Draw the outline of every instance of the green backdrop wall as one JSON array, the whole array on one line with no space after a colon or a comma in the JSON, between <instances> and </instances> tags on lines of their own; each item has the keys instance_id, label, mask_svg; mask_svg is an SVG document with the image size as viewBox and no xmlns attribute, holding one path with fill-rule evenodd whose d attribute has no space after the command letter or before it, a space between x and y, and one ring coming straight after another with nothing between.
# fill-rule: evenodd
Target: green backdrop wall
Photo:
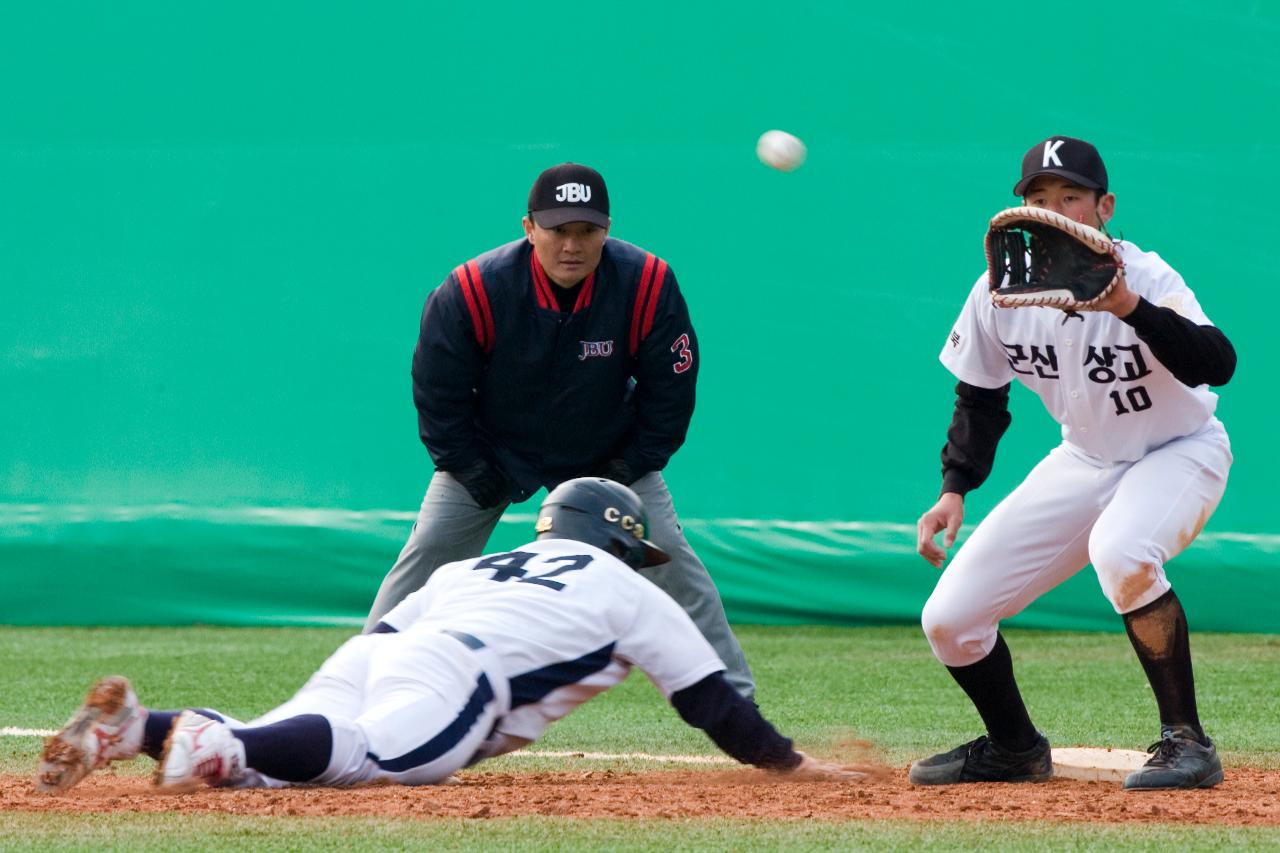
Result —
<instances>
[{"instance_id":1,"label":"green backdrop wall","mask_svg":"<svg viewBox=\"0 0 1280 853\"><path fill-rule=\"evenodd\" d=\"M737 621L912 622L937 575L913 553L914 520L934 499L953 382L935 358L982 260L984 220L1009 203L1022 151L1052 132L1089 137L1104 151L1118 198L1116 229L1177 267L1239 350L1239 367L1219 406L1237 455L1226 498L1199 541L1169 568L1196 628L1280 632L1280 528L1274 515L1274 265L1280 13L1273 4L1176 2L1116 4L1036 5L983 15L949 2L882 6L744 1L727 7L680 3L566 8L508 3L429 7L425 4L10 4L0 17L0 309L0 622L13 624L358 623L403 541L432 468L417 439L408 371L422 299L454 265L517 234L528 183L544 166L570 159L596 165L610 181L616 235L662 254L678 273L702 341L703 369L692 435L667 472L687 527ZM1056 440L1056 427L1029 393L1014 392L1014 423L989 484L969 498L969 521L977 521ZM1088 570L1016 619L1022 625L1116 629L1118 623ZM771 126L794 131L810 145L810 162L790 175L756 162L754 139ZM522 505L499 527L495 547L524 541L534 504Z\"/></svg>"}]
</instances>

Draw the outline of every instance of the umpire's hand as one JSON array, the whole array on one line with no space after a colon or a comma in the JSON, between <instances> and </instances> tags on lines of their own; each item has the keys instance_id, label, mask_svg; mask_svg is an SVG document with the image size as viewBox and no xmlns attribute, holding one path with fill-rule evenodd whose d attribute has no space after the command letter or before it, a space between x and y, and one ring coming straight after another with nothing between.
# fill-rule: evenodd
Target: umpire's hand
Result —
<instances>
[{"instance_id":1,"label":"umpire's hand","mask_svg":"<svg viewBox=\"0 0 1280 853\"><path fill-rule=\"evenodd\" d=\"M466 489L478 506L483 509L489 509L505 504L511 500L510 492L511 482L501 468L482 458L464 469L450 472L455 479Z\"/></svg>"},{"instance_id":2,"label":"umpire's hand","mask_svg":"<svg viewBox=\"0 0 1280 853\"><path fill-rule=\"evenodd\" d=\"M964 515L964 499L962 495L952 492L947 492L942 495L934 506L920 517L917 526L917 552L928 562L937 568L941 568L947 556L946 550L954 544L958 531L962 524ZM943 546L939 547L934 538L937 533L945 529Z\"/></svg>"}]
</instances>

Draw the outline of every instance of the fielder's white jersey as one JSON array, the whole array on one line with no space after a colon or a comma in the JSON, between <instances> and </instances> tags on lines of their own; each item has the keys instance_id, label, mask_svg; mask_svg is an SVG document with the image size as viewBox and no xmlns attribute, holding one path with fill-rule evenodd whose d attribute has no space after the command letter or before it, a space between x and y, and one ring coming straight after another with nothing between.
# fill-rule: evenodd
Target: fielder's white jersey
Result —
<instances>
[{"instance_id":1,"label":"fielder's white jersey","mask_svg":"<svg viewBox=\"0 0 1280 853\"><path fill-rule=\"evenodd\" d=\"M407 597L381 620L399 631L461 632L483 642L486 656L504 670L490 675L510 680L511 708L498 722L497 732L537 740L546 726L625 678L633 664L644 672L666 697L726 668L680 606L646 578L608 553L582 542L549 538L525 545L514 551L446 564L437 569L424 587Z\"/></svg>"},{"instance_id":2,"label":"fielder's white jersey","mask_svg":"<svg viewBox=\"0 0 1280 853\"><path fill-rule=\"evenodd\" d=\"M1062 440L1104 463L1133 462L1170 440L1195 433L1213 417L1218 397L1205 384L1191 389L1160 364L1130 326L1108 312L1068 313L1049 307L998 308L992 304L986 272L977 280L941 353L940 360L960 381L983 388L998 388L1016 379L1040 396L1049 413L1062 425ZM1116 243L1124 262L1127 287L1158 307L1167 307L1199 325L1212 325L1181 276L1154 252L1144 252L1128 241Z\"/></svg>"}]
</instances>

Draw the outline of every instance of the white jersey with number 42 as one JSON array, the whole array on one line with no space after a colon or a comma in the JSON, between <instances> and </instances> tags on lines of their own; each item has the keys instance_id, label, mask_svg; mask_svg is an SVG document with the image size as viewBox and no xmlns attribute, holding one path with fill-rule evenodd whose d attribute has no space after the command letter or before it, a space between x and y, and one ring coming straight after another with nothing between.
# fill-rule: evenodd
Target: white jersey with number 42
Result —
<instances>
[{"instance_id":1,"label":"white jersey with number 42","mask_svg":"<svg viewBox=\"0 0 1280 853\"><path fill-rule=\"evenodd\" d=\"M399 631L453 631L470 635L484 644L488 658L497 661L511 685L511 709L497 724L501 733L536 740L546 726L625 678L633 664L644 672L666 697L726 668L681 607L658 587L613 556L593 546L570 540L547 538L505 553L446 564L437 569L424 587L407 597L381 620Z\"/></svg>"},{"instance_id":2,"label":"white jersey with number 42","mask_svg":"<svg viewBox=\"0 0 1280 853\"><path fill-rule=\"evenodd\" d=\"M1189 388L1157 361L1129 324L1106 312L1067 313L1054 307L996 308L991 300L986 272L976 281L939 359L961 381L983 388L997 388L1016 379L1039 395L1047 410L1062 426L1063 440L1104 463L1134 462L1165 442L1194 433L1213 416L1218 398L1206 385ZM1182 277L1155 253L1143 251L1128 241L1118 241L1128 287L1158 307L1167 307L1199 325L1212 325Z\"/></svg>"}]
</instances>

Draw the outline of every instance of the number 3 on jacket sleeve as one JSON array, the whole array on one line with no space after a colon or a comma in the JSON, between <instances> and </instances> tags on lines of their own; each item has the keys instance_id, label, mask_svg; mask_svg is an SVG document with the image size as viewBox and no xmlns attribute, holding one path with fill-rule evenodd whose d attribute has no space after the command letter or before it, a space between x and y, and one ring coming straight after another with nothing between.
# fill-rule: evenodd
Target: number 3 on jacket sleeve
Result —
<instances>
[{"instance_id":1,"label":"number 3 on jacket sleeve","mask_svg":"<svg viewBox=\"0 0 1280 853\"><path fill-rule=\"evenodd\" d=\"M671 352L676 354L677 360L673 365L673 371L678 374L682 373L689 369L693 364L693 351L687 334L681 334L670 347Z\"/></svg>"}]
</instances>

